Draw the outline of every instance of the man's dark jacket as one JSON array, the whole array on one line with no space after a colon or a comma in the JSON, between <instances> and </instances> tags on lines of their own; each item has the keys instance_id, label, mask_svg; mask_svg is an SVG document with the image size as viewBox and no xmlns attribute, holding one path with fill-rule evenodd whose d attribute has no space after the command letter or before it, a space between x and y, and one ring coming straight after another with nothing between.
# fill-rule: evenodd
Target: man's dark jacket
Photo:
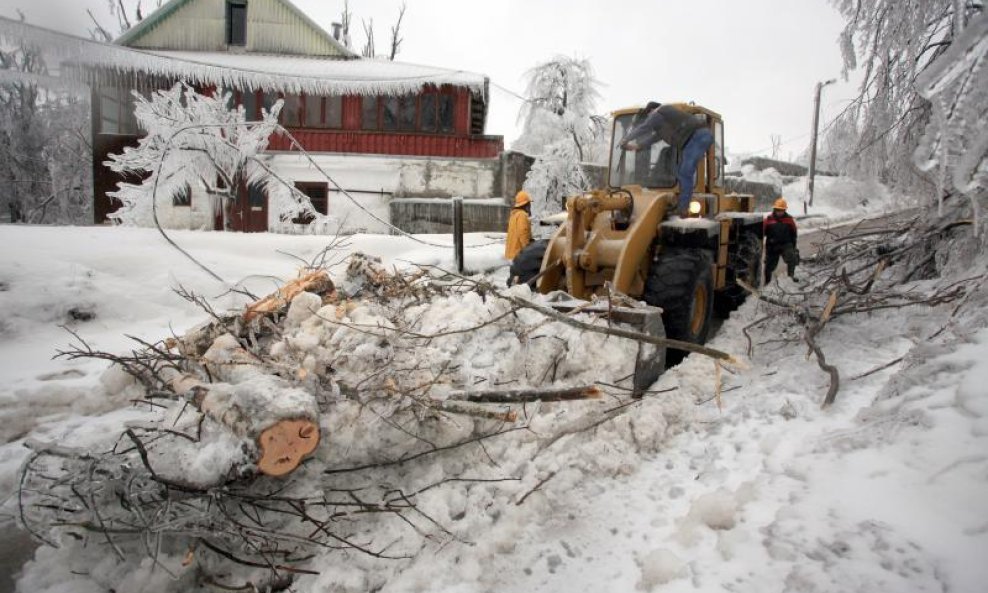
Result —
<instances>
[{"instance_id":1,"label":"man's dark jacket","mask_svg":"<svg viewBox=\"0 0 988 593\"><path fill-rule=\"evenodd\" d=\"M767 246L771 249L780 249L787 244L796 245L797 235L797 229L795 220L788 213L784 212L780 215L773 213L766 217L763 224L764 235L766 239Z\"/></svg>"},{"instance_id":2,"label":"man's dark jacket","mask_svg":"<svg viewBox=\"0 0 988 593\"><path fill-rule=\"evenodd\" d=\"M671 105L661 105L650 114L643 122L638 125L625 137L624 141L633 141L643 148L649 146L660 139L672 146L681 149L696 130L706 126L696 117Z\"/></svg>"}]
</instances>

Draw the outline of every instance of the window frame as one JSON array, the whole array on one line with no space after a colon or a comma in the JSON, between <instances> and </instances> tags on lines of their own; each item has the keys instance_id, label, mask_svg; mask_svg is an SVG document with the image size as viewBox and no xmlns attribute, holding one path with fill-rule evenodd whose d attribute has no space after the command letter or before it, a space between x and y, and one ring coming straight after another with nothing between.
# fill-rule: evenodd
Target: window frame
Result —
<instances>
[{"instance_id":1,"label":"window frame","mask_svg":"<svg viewBox=\"0 0 988 593\"><path fill-rule=\"evenodd\" d=\"M141 135L141 129L135 114L135 100L130 91L117 87L106 87L100 89L98 93L99 103L99 115L98 134L136 136Z\"/></svg>"},{"instance_id":2,"label":"window frame","mask_svg":"<svg viewBox=\"0 0 988 593\"><path fill-rule=\"evenodd\" d=\"M329 186L328 182L313 181L296 181L294 184L295 189L308 197L314 210L324 216L328 216L329 208ZM299 215L292 219L292 224L309 224L315 220L315 217L307 213L304 215ZM309 192L314 189L321 190L323 194L322 196L314 196ZM323 205L322 211L317 205L317 202Z\"/></svg>"},{"instance_id":3,"label":"window frame","mask_svg":"<svg viewBox=\"0 0 988 593\"><path fill-rule=\"evenodd\" d=\"M182 191L172 195L172 206L182 208L191 208L193 196L192 187L186 182ZM180 199L183 194L187 198L184 200Z\"/></svg>"},{"instance_id":4,"label":"window frame","mask_svg":"<svg viewBox=\"0 0 988 593\"><path fill-rule=\"evenodd\" d=\"M454 88L436 87L427 88L416 93L395 96L389 95L361 95L360 130L367 132L408 133L439 135L454 135L456 131L456 114L457 96ZM393 109L395 115L394 122L386 122L385 118ZM374 121L368 121L367 116L374 113ZM431 117L425 117L428 104ZM373 107L367 102L374 101Z\"/></svg>"},{"instance_id":5,"label":"window frame","mask_svg":"<svg viewBox=\"0 0 988 593\"><path fill-rule=\"evenodd\" d=\"M247 47L248 11L247 0L226 0L225 9L225 25L226 43L228 47ZM242 30L236 30L235 26L241 23L234 23L234 13L236 10L239 16L241 10L242 11ZM241 33L242 37L242 42L235 42L234 33Z\"/></svg>"}]
</instances>

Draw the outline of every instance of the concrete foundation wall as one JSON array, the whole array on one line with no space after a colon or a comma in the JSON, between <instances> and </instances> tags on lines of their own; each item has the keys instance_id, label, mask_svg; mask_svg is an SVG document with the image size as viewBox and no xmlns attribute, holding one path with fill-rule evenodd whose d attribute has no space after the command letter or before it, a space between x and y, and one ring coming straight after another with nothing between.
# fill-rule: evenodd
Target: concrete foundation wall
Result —
<instances>
[{"instance_id":1,"label":"concrete foundation wall","mask_svg":"<svg viewBox=\"0 0 988 593\"><path fill-rule=\"evenodd\" d=\"M391 202L391 217L393 224L407 232L416 233L447 233L452 232L453 201L448 199L396 199ZM464 232L505 232L511 208L499 198L488 200L464 200L463 208L464 214Z\"/></svg>"}]
</instances>

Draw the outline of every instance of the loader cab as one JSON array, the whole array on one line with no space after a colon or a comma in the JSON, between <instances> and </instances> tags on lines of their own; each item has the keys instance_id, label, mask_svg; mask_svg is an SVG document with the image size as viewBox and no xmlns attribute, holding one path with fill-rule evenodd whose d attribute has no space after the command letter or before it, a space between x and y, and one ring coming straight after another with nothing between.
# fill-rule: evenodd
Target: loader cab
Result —
<instances>
[{"instance_id":1,"label":"loader cab","mask_svg":"<svg viewBox=\"0 0 988 593\"><path fill-rule=\"evenodd\" d=\"M624 150L619 143L646 117L642 109L625 109L613 113L613 127L608 178L608 185L613 188L635 185L649 189L673 189L677 183L677 172L681 157L681 151L661 140L651 145L648 149L635 152ZM724 132L722 120L719 114L695 105L680 103L674 105L692 114L712 131L715 141L706 158L702 160L698 168L696 192L723 193L724 164Z\"/></svg>"}]
</instances>

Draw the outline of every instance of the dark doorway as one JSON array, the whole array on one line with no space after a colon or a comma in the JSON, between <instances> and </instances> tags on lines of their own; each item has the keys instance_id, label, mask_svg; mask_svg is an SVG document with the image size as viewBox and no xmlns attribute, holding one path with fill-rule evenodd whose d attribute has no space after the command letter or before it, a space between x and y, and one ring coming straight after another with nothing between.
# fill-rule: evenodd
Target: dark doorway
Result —
<instances>
[{"instance_id":1,"label":"dark doorway","mask_svg":"<svg viewBox=\"0 0 988 593\"><path fill-rule=\"evenodd\" d=\"M266 232L268 228L268 198L264 188L256 184L252 184L248 186L241 185L237 194L237 201L232 205L230 213L232 230L240 232Z\"/></svg>"},{"instance_id":2,"label":"dark doorway","mask_svg":"<svg viewBox=\"0 0 988 593\"><path fill-rule=\"evenodd\" d=\"M126 182L140 184L145 176L135 174L129 175L114 172L103 164L110 154L122 154L124 147L137 147L139 136L127 135L95 134L93 145L94 217L94 223L102 224L108 221L107 215L117 210L122 205L119 201L108 196L107 193L117 191L119 182Z\"/></svg>"}]
</instances>

